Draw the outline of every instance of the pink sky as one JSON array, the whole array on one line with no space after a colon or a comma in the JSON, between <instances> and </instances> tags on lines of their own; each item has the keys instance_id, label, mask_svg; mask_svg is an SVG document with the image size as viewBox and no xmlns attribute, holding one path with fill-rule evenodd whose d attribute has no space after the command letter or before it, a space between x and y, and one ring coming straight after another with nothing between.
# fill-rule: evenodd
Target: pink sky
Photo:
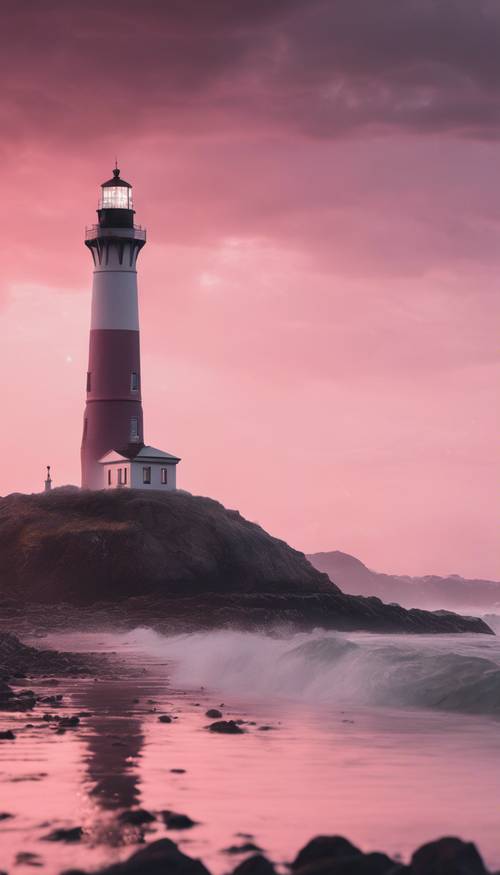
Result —
<instances>
[{"instance_id":1,"label":"pink sky","mask_svg":"<svg viewBox=\"0 0 500 875\"><path fill-rule=\"evenodd\" d=\"M107 3L27 0L4 14L0 72L2 76L0 162L3 209L0 327L6 387L1 438L0 494L41 489L46 463L52 463L55 484L78 483L90 306L91 258L83 243L84 225L94 222L99 183L109 177L116 153L124 177L133 183L138 222L148 227L148 244L139 260L145 423L148 442L180 455L179 486L220 500L304 551L344 549L378 570L499 577L500 558L496 542L496 482L498 277L500 268L500 52L500 10L495 2L415 0L406 4L368 0L251 0L184 0Z\"/></svg>"}]
</instances>

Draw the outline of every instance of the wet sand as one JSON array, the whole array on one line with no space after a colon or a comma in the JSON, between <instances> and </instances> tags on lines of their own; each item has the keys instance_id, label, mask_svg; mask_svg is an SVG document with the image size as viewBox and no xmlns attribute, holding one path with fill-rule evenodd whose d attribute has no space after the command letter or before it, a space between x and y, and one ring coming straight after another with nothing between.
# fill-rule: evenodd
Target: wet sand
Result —
<instances>
[{"instance_id":1,"label":"wet sand","mask_svg":"<svg viewBox=\"0 0 500 875\"><path fill-rule=\"evenodd\" d=\"M140 841L169 836L188 854L201 858L214 874L230 871L242 856L225 853L226 848L252 841L277 863L287 862L314 834L341 833L366 850L382 850L405 859L418 844L451 833L476 842L490 868L500 868L500 845L498 823L500 733L497 719L398 708L343 708L285 700L275 701L222 696L216 689L176 688L171 661L144 649L142 639L132 635L68 634L30 642L80 652L118 650L132 668L111 679L63 679L57 690L64 695L61 717L88 711L78 727L57 735L57 724L42 721L43 706L28 714L1 714L1 728L13 728L17 740L0 744L1 810L14 816L0 822L0 866L24 875L38 871L54 874L68 867L90 868L128 857ZM216 735L207 731L206 709L219 706L226 719L244 719L245 734L236 736ZM159 813L166 809L189 815L198 824L186 831L167 830ZM118 820L123 810L142 807L158 818L145 826L125 826ZM82 826L83 840L70 844L42 840L57 828ZM54 694L54 688L42 680L28 683L37 693ZM15 866L19 853L36 855ZM160 714L170 714L172 723L160 723Z\"/></svg>"}]
</instances>

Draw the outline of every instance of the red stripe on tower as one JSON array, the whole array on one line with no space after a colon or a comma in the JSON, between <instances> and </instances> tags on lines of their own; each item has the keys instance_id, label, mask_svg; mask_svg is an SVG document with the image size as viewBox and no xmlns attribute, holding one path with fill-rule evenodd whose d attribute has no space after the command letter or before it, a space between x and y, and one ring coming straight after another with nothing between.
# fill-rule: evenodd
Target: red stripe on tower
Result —
<instances>
[{"instance_id":1,"label":"red stripe on tower","mask_svg":"<svg viewBox=\"0 0 500 875\"><path fill-rule=\"evenodd\" d=\"M146 230L134 225L131 185L120 178L120 171L115 167L113 178L104 183L98 210L98 224L87 229L85 243L92 253L94 264L91 323L87 380L87 394L81 451L82 475L82 488L95 489L104 488L102 467L98 462L108 451L124 447L132 443L144 444L140 367L140 349L136 260L146 241Z\"/></svg>"}]
</instances>

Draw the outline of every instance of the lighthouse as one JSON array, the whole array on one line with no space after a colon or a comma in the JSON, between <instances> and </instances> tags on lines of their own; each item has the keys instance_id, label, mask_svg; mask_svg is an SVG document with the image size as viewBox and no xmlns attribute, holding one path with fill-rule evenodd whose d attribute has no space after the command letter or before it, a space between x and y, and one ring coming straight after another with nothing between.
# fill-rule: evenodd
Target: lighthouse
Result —
<instances>
[{"instance_id":1,"label":"lighthouse","mask_svg":"<svg viewBox=\"0 0 500 875\"><path fill-rule=\"evenodd\" d=\"M81 450L82 489L99 489L122 486L129 487L175 489L178 457L145 445L141 389L139 313L138 307L137 258L146 242L146 230L134 223L132 185L121 178L119 168L115 166L112 178L102 184L97 213L99 222L86 229L85 244L92 254L94 270L93 274L89 356L86 380L86 399Z\"/></svg>"}]
</instances>

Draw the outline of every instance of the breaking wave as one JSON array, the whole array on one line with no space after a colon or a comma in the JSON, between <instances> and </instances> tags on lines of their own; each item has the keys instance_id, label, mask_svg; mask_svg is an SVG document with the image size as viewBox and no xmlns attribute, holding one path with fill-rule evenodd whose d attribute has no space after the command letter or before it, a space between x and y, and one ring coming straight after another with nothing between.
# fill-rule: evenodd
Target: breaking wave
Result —
<instances>
[{"instance_id":1,"label":"breaking wave","mask_svg":"<svg viewBox=\"0 0 500 875\"><path fill-rule=\"evenodd\" d=\"M497 639L474 635L448 636L391 636L318 632L279 637L232 631L220 631L165 637L144 628L133 632L135 644L172 660L174 683L191 688L203 686L240 698L283 698L314 703L354 706L418 707L495 715L500 715L500 647Z\"/></svg>"}]
</instances>

